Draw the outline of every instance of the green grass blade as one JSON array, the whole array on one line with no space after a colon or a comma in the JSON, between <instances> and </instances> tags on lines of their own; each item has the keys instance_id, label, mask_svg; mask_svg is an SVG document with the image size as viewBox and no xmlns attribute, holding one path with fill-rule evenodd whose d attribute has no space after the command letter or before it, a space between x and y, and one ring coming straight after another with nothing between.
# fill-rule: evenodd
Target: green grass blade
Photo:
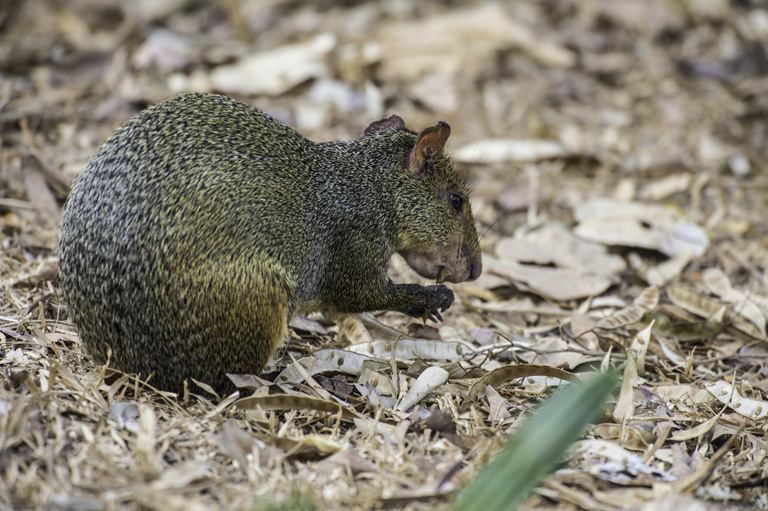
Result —
<instances>
[{"instance_id":1,"label":"green grass blade","mask_svg":"<svg viewBox=\"0 0 768 511\"><path fill-rule=\"evenodd\" d=\"M554 395L526 422L497 457L481 471L473 483L461 493L452 511L470 511L474 510L495 511L515 509L529 494L534 487L561 462L562 455L572 443L578 439L589 424L601 414L603 405L617 384L618 374L614 371L600 374L584 384L573 384Z\"/></svg>"}]
</instances>

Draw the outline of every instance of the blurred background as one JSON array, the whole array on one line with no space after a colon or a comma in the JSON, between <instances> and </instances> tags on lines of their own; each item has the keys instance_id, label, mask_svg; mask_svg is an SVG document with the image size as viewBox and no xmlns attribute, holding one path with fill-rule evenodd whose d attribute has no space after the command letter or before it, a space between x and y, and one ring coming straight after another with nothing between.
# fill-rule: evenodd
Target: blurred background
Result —
<instances>
[{"instance_id":1,"label":"blurred background","mask_svg":"<svg viewBox=\"0 0 768 511\"><path fill-rule=\"evenodd\" d=\"M685 194L708 178L737 178L729 192L739 196L738 214L743 221L757 220L755 208L763 205L762 195L744 197L740 179L765 187L768 90L768 4L760 1L694 0L656 0L474 1L302 2L282 0L67 0L0 0L0 138L0 210L23 213L15 228L27 231L25 200L52 216L65 197L68 181L78 173L94 149L125 119L147 105L181 91L216 91L247 102L291 125L315 141L358 137L370 121L396 113L414 130L444 119L452 125L451 150L474 186L478 221L488 225L506 211L497 228L508 233L533 218L514 214L535 203L544 204L548 214L568 220L568 208L591 195L618 195L623 198L675 199L701 222L725 214L715 205L687 203ZM43 179L35 186L22 176L20 158L31 153L43 164ZM642 187L672 174L677 179L649 192Z\"/></svg>"}]
</instances>

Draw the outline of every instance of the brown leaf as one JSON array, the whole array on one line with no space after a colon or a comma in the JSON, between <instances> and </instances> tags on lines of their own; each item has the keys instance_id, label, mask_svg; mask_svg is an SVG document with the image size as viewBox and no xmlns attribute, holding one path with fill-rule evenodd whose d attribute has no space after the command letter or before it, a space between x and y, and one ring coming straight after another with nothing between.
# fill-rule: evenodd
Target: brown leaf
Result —
<instances>
[{"instance_id":1,"label":"brown leaf","mask_svg":"<svg viewBox=\"0 0 768 511\"><path fill-rule=\"evenodd\" d=\"M478 393L487 386L495 387L508 381L533 376L543 376L562 379L572 382L580 382L581 380L576 376L566 371L553 367L525 364L527 365L509 365L495 369L471 386L467 394L469 399L474 401L477 400Z\"/></svg>"}]
</instances>

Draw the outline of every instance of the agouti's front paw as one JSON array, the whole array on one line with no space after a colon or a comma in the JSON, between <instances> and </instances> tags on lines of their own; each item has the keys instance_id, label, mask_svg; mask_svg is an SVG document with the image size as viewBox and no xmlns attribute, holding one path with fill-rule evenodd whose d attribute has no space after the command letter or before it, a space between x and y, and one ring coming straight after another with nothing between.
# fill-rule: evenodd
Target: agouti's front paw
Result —
<instances>
[{"instance_id":1,"label":"agouti's front paw","mask_svg":"<svg viewBox=\"0 0 768 511\"><path fill-rule=\"evenodd\" d=\"M440 312L448 309L454 300L454 293L446 287L441 285L424 287L425 295L425 300L423 304L403 311L413 317L425 320L429 319L435 322L444 320Z\"/></svg>"}]
</instances>

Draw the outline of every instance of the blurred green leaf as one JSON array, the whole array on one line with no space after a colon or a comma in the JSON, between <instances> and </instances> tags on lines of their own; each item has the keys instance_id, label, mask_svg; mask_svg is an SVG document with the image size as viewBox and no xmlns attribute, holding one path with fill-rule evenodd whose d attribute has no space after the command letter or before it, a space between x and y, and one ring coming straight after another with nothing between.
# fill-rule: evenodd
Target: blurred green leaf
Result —
<instances>
[{"instance_id":1,"label":"blurred green leaf","mask_svg":"<svg viewBox=\"0 0 768 511\"><path fill-rule=\"evenodd\" d=\"M453 507L453 511L469 511L473 510L496 511L515 509L529 494L532 489L561 462L561 457L571 444L579 438L587 426L601 414L603 405L617 385L619 375L615 370L599 374L594 378L582 384L573 384L549 398L539 410L514 435L502 452L487 466L481 471L473 483L461 493Z\"/></svg>"}]
</instances>

